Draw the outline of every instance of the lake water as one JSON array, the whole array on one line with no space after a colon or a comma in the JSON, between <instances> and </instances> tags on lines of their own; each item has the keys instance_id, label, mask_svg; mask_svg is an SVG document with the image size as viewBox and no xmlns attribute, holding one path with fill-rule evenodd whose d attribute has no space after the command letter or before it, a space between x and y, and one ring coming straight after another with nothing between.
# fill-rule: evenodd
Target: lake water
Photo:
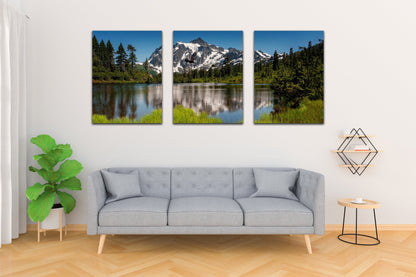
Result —
<instances>
[{"instance_id":1,"label":"lake water","mask_svg":"<svg viewBox=\"0 0 416 277\"><path fill-rule=\"evenodd\" d=\"M162 101L163 97L162 92L162 85L160 84L93 84L93 114L106 115L108 119L123 117L127 117L131 119L140 119L143 115L151 114L153 110L162 108Z\"/></svg>"},{"instance_id":2,"label":"lake water","mask_svg":"<svg viewBox=\"0 0 416 277\"><path fill-rule=\"evenodd\" d=\"M267 113L267 114L273 111L273 107L276 102L277 104L277 99L274 95L273 90L271 89L269 84L255 84L254 87L254 120L259 120L261 114Z\"/></svg>"},{"instance_id":3,"label":"lake water","mask_svg":"<svg viewBox=\"0 0 416 277\"><path fill-rule=\"evenodd\" d=\"M191 108L194 112L198 114L204 111L211 117L220 118L223 123L237 123L243 120L243 84L199 83L186 83L184 84L173 84L173 99L174 107L181 105L186 108Z\"/></svg>"}]
</instances>

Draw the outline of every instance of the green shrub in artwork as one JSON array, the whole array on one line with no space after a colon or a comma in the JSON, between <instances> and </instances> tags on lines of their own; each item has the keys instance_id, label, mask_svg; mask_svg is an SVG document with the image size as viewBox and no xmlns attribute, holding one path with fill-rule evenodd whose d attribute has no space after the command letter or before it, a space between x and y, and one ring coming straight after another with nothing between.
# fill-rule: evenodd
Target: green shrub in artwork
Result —
<instances>
[{"instance_id":1,"label":"green shrub in artwork","mask_svg":"<svg viewBox=\"0 0 416 277\"><path fill-rule=\"evenodd\" d=\"M161 124L162 122L162 109L156 109L158 110L154 110L151 114L147 115L145 115L140 119L140 123L145 124Z\"/></svg>"},{"instance_id":2,"label":"green shrub in artwork","mask_svg":"<svg viewBox=\"0 0 416 277\"><path fill-rule=\"evenodd\" d=\"M203 112L199 113L201 114L197 114L190 108L184 108L183 106L179 105L174 108L173 115L173 123L176 124L198 124L202 123L209 124L221 124L222 120L218 118L209 117L207 113Z\"/></svg>"},{"instance_id":3,"label":"green shrub in artwork","mask_svg":"<svg viewBox=\"0 0 416 277\"><path fill-rule=\"evenodd\" d=\"M260 119L255 121L255 123L264 124L281 124L285 123L290 124L318 124L323 123L324 119L324 108L322 100L314 100L312 101L307 99L302 102L298 108L288 108L276 113L267 113L261 114Z\"/></svg>"},{"instance_id":4,"label":"green shrub in artwork","mask_svg":"<svg viewBox=\"0 0 416 277\"><path fill-rule=\"evenodd\" d=\"M106 115L93 114L92 121L95 124L161 124L162 122L162 109L155 109L151 114L145 115L139 119L132 119L125 117L118 118L112 119L107 119Z\"/></svg>"}]
</instances>

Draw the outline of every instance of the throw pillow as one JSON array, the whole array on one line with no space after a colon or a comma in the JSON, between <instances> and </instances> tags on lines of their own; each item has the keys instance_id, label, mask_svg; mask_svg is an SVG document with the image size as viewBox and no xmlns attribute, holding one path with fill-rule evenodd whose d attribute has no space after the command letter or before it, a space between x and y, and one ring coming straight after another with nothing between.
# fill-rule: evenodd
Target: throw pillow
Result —
<instances>
[{"instance_id":1,"label":"throw pillow","mask_svg":"<svg viewBox=\"0 0 416 277\"><path fill-rule=\"evenodd\" d=\"M143 196L142 195L139 182L139 174L138 170L133 171L128 174L122 174L110 172L106 170L101 170L103 177L108 196L106 203L108 203L127 198Z\"/></svg>"},{"instance_id":2,"label":"throw pillow","mask_svg":"<svg viewBox=\"0 0 416 277\"><path fill-rule=\"evenodd\" d=\"M296 196L292 191L298 178L299 170L291 171L275 171L259 169L254 169L255 183L256 183L257 191L249 197L270 197L285 198L295 200L299 200Z\"/></svg>"}]
</instances>

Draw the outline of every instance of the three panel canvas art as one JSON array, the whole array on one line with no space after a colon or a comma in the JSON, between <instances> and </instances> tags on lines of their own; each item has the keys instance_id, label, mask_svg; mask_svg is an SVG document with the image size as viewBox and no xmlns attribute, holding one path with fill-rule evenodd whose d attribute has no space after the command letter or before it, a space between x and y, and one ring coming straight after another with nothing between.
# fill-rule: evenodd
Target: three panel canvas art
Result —
<instances>
[{"instance_id":1,"label":"three panel canvas art","mask_svg":"<svg viewBox=\"0 0 416 277\"><path fill-rule=\"evenodd\" d=\"M242 124L244 120L243 112L244 98L243 73L244 63L242 31L173 31L172 72L173 76L173 124ZM254 124L324 124L324 31L254 31L254 70L254 89L245 90L254 92ZM92 31L92 123L97 124L113 123L118 124L132 123L137 124L161 124L163 95L162 82L163 59L162 52L162 31Z\"/></svg>"}]
</instances>

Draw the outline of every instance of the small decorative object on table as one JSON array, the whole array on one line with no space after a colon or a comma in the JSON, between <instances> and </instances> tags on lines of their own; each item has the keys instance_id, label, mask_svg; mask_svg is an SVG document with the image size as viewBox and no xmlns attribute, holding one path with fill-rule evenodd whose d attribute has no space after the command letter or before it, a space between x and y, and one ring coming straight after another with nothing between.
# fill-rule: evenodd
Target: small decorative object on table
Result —
<instances>
[{"instance_id":1,"label":"small decorative object on table","mask_svg":"<svg viewBox=\"0 0 416 277\"><path fill-rule=\"evenodd\" d=\"M37 183L27 188L26 193L27 198L31 201L28 206L28 214L31 220L38 223L38 243L40 240L40 233L43 232L46 236L46 230L56 230L60 231L60 241L62 241L62 227L65 226L65 215L62 210L69 214L75 207L76 202L74 198L62 189L73 190L81 190L81 181L75 177L83 169L82 164L75 160L67 160L72 154L72 150L69 144L56 144L55 140L48 135L40 135L31 139L31 142L43 150L43 154L35 155L32 158L37 161L41 168L39 169L30 166L29 171L36 172L47 182L45 184ZM59 169L55 171L55 166L61 162ZM57 197L59 201L58 205L54 204Z\"/></svg>"},{"instance_id":2,"label":"small decorative object on table","mask_svg":"<svg viewBox=\"0 0 416 277\"><path fill-rule=\"evenodd\" d=\"M357 245L371 246L380 244L380 241L378 237L377 225L375 209L380 207L379 203L375 201L359 198L352 199L351 197L346 199L342 199L338 200L338 204L344 207L343 219L342 230L342 234L338 235L338 239L344 242ZM359 234L357 229L358 221L358 209L373 209L374 222L375 228L375 232L376 236L375 237L368 235L363 234ZM355 220L355 233L344 233L345 219L346 209L347 207L356 209ZM358 236L365 237L375 240L375 243L358 243ZM355 236L355 242L348 241L343 239L344 236Z\"/></svg>"}]
</instances>

